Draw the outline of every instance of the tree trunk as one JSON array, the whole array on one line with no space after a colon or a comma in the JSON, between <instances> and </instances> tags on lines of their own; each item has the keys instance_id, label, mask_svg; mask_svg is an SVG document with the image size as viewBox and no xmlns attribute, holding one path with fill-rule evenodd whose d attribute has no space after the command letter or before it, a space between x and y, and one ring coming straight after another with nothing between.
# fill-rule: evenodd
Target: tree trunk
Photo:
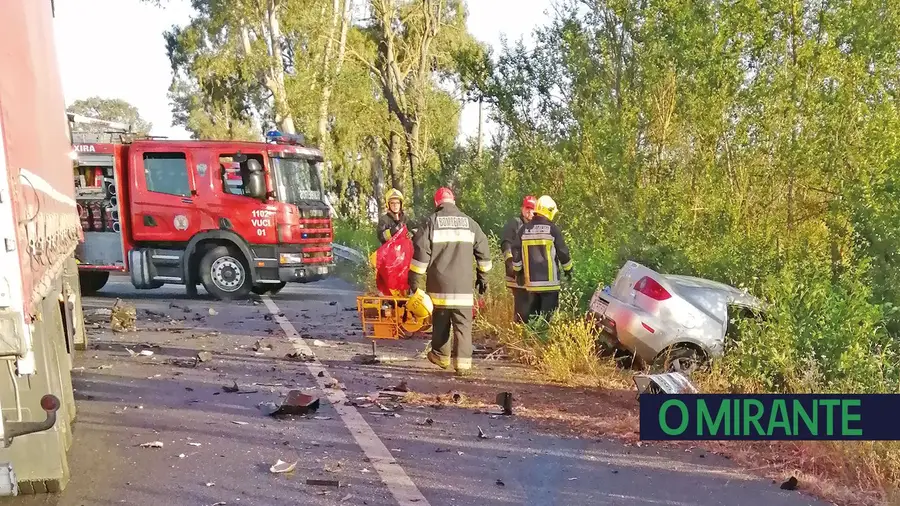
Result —
<instances>
[{"instance_id":1,"label":"tree trunk","mask_svg":"<svg viewBox=\"0 0 900 506\"><path fill-rule=\"evenodd\" d=\"M388 153L389 170L391 178L392 187L403 192L403 165L401 161L400 146L400 137L398 133L392 129L389 134Z\"/></svg>"},{"instance_id":2,"label":"tree trunk","mask_svg":"<svg viewBox=\"0 0 900 506\"><path fill-rule=\"evenodd\" d=\"M268 17L270 45L272 51L270 63L270 74L267 84L274 97L275 121L285 133L292 134L296 133L294 121L289 106L285 85L283 59L280 26L278 16L278 11L280 0L268 0Z\"/></svg>"},{"instance_id":3,"label":"tree trunk","mask_svg":"<svg viewBox=\"0 0 900 506\"><path fill-rule=\"evenodd\" d=\"M333 0L331 23L326 36L326 43L322 63L321 79L322 83L317 130L318 136L318 141L320 148L324 149L326 143L329 106L330 97L332 92L332 61L334 49L334 40L338 28L338 24L341 14L341 0Z\"/></svg>"},{"instance_id":4,"label":"tree trunk","mask_svg":"<svg viewBox=\"0 0 900 506\"><path fill-rule=\"evenodd\" d=\"M419 123L416 119L410 122L406 135L405 134L410 175L413 192L413 203L416 208L422 203L423 199L422 190L416 179L416 175L419 163L418 149L419 141Z\"/></svg>"},{"instance_id":5,"label":"tree trunk","mask_svg":"<svg viewBox=\"0 0 900 506\"><path fill-rule=\"evenodd\" d=\"M377 147L377 143L373 143L373 147L371 155L371 160L373 191L376 201L380 209L383 204L381 199L382 199L386 192L384 186L385 182L384 178L383 161L379 150Z\"/></svg>"}]
</instances>

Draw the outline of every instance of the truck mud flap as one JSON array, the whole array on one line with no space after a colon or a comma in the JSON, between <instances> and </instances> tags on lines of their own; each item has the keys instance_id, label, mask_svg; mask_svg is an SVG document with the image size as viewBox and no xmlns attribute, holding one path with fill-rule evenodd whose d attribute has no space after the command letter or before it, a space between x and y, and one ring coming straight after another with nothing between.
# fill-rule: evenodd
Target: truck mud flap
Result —
<instances>
[{"instance_id":1,"label":"truck mud flap","mask_svg":"<svg viewBox=\"0 0 900 506\"><path fill-rule=\"evenodd\" d=\"M153 289L167 283L183 284L183 264L184 252L179 250L157 249L138 249L129 251L129 264L131 268L131 279L134 286L139 289Z\"/></svg>"}]
</instances>

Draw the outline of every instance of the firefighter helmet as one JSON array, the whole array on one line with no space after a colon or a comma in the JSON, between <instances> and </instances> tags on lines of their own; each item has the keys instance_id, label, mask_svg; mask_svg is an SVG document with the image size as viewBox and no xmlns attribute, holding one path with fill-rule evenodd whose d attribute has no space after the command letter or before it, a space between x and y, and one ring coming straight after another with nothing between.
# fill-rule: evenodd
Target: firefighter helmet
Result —
<instances>
[{"instance_id":1,"label":"firefighter helmet","mask_svg":"<svg viewBox=\"0 0 900 506\"><path fill-rule=\"evenodd\" d=\"M405 306L406 310L418 318L422 319L431 315L434 309L433 302L429 295L420 288L415 291L415 292L408 300Z\"/></svg>"},{"instance_id":2,"label":"firefighter helmet","mask_svg":"<svg viewBox=\"0 0 900 506\"><path fill-rule=\"evenodd\" d=\"M392 199L396 199L400 201L401 207L404 202L404 198L403 194L398 190L393 188L385 194L384 200L385 206L389 206L389 204Z\"/></svg>"},{"instance_id":3,"label":"firefighter helmet","mask_svg":"<svg viewBox=\"0 0 900 506\"><path fill-rule=\"evenodd\" d=\"M446 202L455 202L455 197L453 193L449 188L445 187L440 187L434 195L434 202L435 208Z\"/></svg>"},{"instance_id":4,"label":"firefighter helmet","mask_svg":"<svg viewBox=\"0 0 900 506\"><path fill-rule=\"evenodd\" d=\"M535 213L545 217L552 222L558 212L557 206L554 200L550 196L544 195L537 200L537 203L535 209Z\"/></svg>"}]
</instances>

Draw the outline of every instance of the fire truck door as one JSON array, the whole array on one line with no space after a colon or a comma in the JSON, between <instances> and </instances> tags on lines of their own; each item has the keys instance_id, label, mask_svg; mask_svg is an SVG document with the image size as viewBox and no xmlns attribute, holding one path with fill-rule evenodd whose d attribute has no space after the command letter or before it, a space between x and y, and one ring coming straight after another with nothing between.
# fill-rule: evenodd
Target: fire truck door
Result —
<instances>
[{"instance_id":1,"label":"fire truck door","mask_svg":"<svg viewBox=\"0 0 900 506\"><path fill-rule=\"evenodd\" d=\"M196 188L192 156L191 152L177 151L162 147L156 148L147 148L133 151L131 162L132 178L131 205L132 234L135 242L154 241L177 242L187 242L200 228L199 210L195 202Z\"/></svg>"}]
</instances>

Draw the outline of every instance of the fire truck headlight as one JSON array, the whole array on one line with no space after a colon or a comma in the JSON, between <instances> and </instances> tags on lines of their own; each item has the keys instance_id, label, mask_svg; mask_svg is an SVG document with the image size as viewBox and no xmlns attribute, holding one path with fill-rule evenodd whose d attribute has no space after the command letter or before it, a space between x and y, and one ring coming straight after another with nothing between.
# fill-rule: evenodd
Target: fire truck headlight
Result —
<instances>
[{"instance_id":1,"label":"fire truck headlight","mask_svg":"<svg viewBox=\"0 0 900 506\"><path fill-rule=\"evenodd\" d=\"M280 264L296 264L303 263L303 257L302 253L281 253L279 259Z\"/></svg>"}]
</instances>

